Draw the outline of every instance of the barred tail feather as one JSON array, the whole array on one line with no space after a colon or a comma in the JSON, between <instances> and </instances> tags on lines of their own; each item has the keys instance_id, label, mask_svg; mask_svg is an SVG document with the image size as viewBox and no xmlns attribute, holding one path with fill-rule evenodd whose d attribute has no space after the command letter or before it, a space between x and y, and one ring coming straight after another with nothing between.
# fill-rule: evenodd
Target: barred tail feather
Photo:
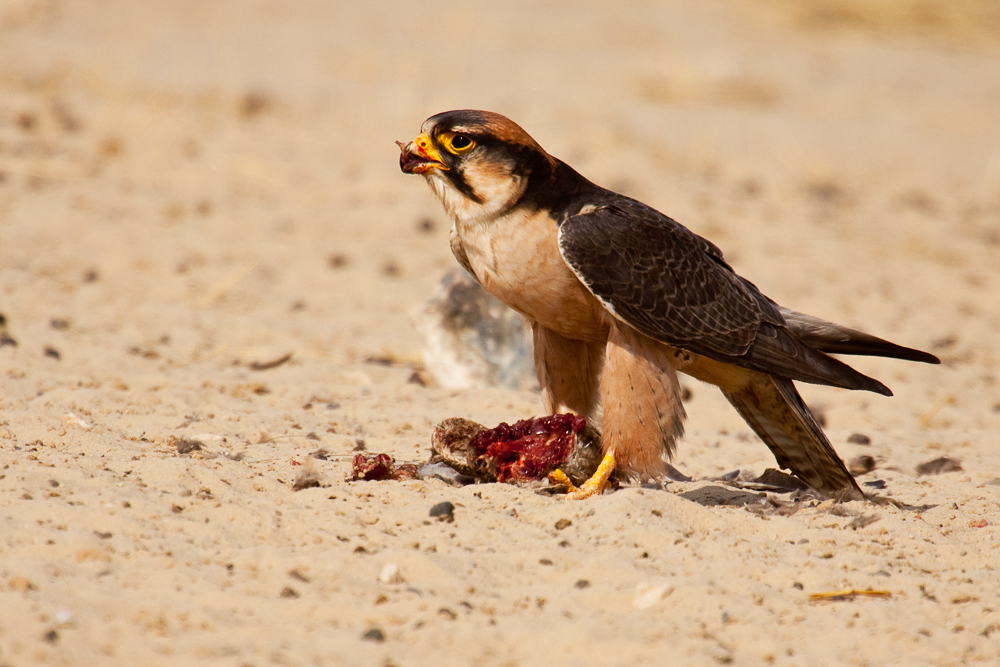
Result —
<instances>
[{"instance_id":1,"label":"barred tail feather","mask_svg":"<svg viewBox=\"0 0 1000 667\"><path fill-rule=\"evenodd\" d=\"M805 404L790 380L755 373L754 380L735 390L722 390L725 396L755 432L771 450L780 466L790 470L822 495L843 500L864 499L862 492Z\"/></svg>"}]
</instances>

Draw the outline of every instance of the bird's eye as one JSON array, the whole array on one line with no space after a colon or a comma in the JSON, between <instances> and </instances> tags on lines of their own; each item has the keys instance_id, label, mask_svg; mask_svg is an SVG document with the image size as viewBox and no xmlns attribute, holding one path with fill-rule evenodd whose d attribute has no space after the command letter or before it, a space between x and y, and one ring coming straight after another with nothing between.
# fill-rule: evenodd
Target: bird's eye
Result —
<instances>
[{"instance_id":1,"label":"bird's eye","mask_svg":"<svg viewBox=\"0 0 1000 667\"><path fill-rule=\"evenodd\" d=\"M449 136L445 137L445 145L449 151L455 154L461 153L470 150L476 146L476 142L469 137L463 134L454 134Z\"/></svg>"}]
</instances>

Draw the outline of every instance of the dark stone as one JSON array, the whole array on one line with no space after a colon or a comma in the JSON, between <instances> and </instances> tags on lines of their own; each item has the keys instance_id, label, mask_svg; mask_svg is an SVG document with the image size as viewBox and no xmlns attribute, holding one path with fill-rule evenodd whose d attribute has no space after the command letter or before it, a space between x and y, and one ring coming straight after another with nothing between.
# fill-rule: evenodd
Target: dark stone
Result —
<instances>
[{"instance_id":1,"label":"dark stone","mask_svg":"<svg viewBox=\"0 0 1000 667\"><path fill-rule=\"evenodd\" d=\"M372 641L380 643L385 641L385 636L383 632L378 628L373 627L366 631L362 636L362 640Z\"/></svg>"},{"instance_id":2,"label":"dark stone","mask_svg":"<svg viewBox=\"0 0 1000 667\"><path fill-rule=\"evenodd\" d=\"M181 439L176 443L176 447L178 454L184 455L195 451L199 451L203 449L203 445L200 441L188 439Z\"/></svg>"},{"instance_id":3,"label":"dark stone","mask_svg":"<svg viewBox=\"0 0 1000 667\"><path fill-rule=\"evenodd\" d=\"M951 472L958 472L964 470L959 463L947 457L941 457L921 464L916 467L917 475L934 475Z\"/></svg>"},{"instance_id":4,"label":"dark stone","mask_svg":"<svg viewBox=\"0 0 1000 667\"><path fill-rule=\"evenodd\" d=\"M436 518L440 521L446 521L450 523L454 521L454 513L455 507L453 503L446 501L433 505L429 512L429 517Z\"/></svg>"},{"instance_id":5,"label":"dark stone","mask_svg":"<svg viewBox=\"0 0 1000 667\"><path fill-rule=\"evenodd\" d=\"M862 475L872 471L876 468L876 460L872 457L867 455L863 455L854 458L849 461L847 466L849 471L852 475Z\"/></svg>"}]
</instances>

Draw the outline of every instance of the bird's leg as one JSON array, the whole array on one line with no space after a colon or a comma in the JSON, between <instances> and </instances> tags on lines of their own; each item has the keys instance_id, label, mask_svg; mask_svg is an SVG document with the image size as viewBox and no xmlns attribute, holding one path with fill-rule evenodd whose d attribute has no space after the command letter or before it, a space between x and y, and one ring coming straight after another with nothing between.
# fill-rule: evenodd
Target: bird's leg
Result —
<instances>
[{"instance_id":1,"label":"bird's leg","mask_svg":"<svg viewBox=\"0 0 1000 667\"><path fill-rule=\"evenodd\" d=\"M571 486L569 498L578 499L600 494L612 473L617 466L628 477L642 481L662 478L666 471L664 456L669 456L683 431L684 412L676 373L663 346L624 325L612 324L607 343L599 390L600 401L604 411L601 445L605 456L595 475L577 490Z\"/></svg>"},{"instance_id":2,"label":"bird's leg","mask_svg":"<svg viewBox=\"0 0 1000 667\"><path fill-rule=\"evenodd\" d=\"M599 425L591 423L598 399L598 385L604 354L604 342L597 343L570 339L542 326L537 322L532 322L535 368L546 410L551 414L572 413L586 417L593 428Z\"/></svg>"},{"instance_id":3,"label":"bird's leg","mask_svg":"<svg viewBox=\"0 0 1000 667\"><path fill-rule=\"evenodd\" d=\"M593 419L598 399L598 384L605 353L604 341L598 343L569 339L542 326L537 322L532 322L536 371L546 409L551 413L574 413L586 417L590 426L594 427ZM616 466L613 452L608 451L595 474L580 487L576 487L561 470L554 470L549 476L551 483L565 485L569 491L567 498L580 499L601 494Z\"/></svg>"},{"instance_id":4,"label":"bird's leg","mask_svg":"<svg viewBox=\"0 0 1000 667\"><path fill-rule=\"evenodd\" d=\"M615 323L610 329L599 393L603 412L602 449L606 452L613 451L620 471L633 480L644 481L660 479L666 471L664 458L671 455L677 440L682 434L685 412L680 399L680 388L676 372L663 345L624 325Z\"/></svg>"},{"instance_id":5,"label":"bird's leg","mask_svg":"<svg viewBox=\"0 0 1000 667\"><path fill-rule=\"evenodd\" d=\"M586 481L582 486L576 487L562 471L558 469L549 474L549 481L566 486L568 490L566 498L572 500L583 499L603 493L610 477L613 473L616 466L616 461L613 450L608 450L593 476Z\"/></svg>"}]
</instances>

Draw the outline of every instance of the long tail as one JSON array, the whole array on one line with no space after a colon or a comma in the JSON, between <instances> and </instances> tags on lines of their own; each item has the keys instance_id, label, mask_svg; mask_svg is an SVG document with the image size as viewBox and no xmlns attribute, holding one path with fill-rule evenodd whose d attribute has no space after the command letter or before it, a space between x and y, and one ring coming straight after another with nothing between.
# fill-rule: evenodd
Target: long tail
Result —
<instances>
[{"instance_id":1,"label":"long tail","mask_svg":"<svg viewBox=\"0 0 1000 667\"><path fill-rule=\"evenodd\" d=\"M809 346L826 353L888 357L926 363L939 364L940 360L932 354L911 348L904 347L854 329L828 322L824 320L779 306L780 311L785 320L787 327Z\"/></svg>"},{"instance_id":2,"label":"long tail","mask_svg":"<svg viewBox=\"0 0 1000 667\"><path fill-rule=\"evenodd\" d=\"M790 470L822 495L843 500L863 499L864 495L801 398L791 381L748 370L754 375L751 380L732 390L723 389L723 393L744 419L771 450L780 466Z\"/></svg>"}]
</instances>

